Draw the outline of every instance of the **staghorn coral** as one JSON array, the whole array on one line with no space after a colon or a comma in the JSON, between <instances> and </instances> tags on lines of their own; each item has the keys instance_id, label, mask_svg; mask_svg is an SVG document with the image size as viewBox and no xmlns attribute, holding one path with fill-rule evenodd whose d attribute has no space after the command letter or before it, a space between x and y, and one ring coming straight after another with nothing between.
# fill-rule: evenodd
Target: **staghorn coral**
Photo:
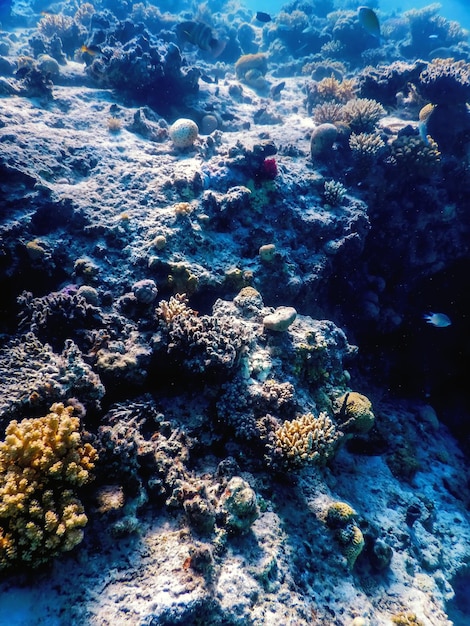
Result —
<instances>
[{"instance_id":1,"label":"staghorn coral","mask_svg":"<svg viewBox=\"0 0 470 626\"><path fill-rule=\"evenodd\" d=\"M24 565L36 567L48 561L62 552L70 550L82 540L87 519L81 503L76 496L76 490L90 480L98 453L91 444L82 442L79 430L80 424L79 418L73 416L73 408L56 402L45 417L11 422L6 430L4 441L0 442L0 569Z\"/></svg>"},{"instance_id":2,"label":"staghorn coral","mask_svg":"<svg viewBox=\"0 0 470 626\"><path fill-rule=\"evenodd\" d=\"M361 162L365 161L369 162L379 154L384 149L385 144L381 137L378 133L352 133L349 138L349 146L352 152L354 158Z\"/></svg>"},{"instance_id":3,"label":"staghorn coral","mask_svg":"<svg viewBox=\"0 0 470 626\"><path fill-rule=\"evenodd\" d=\"M335 207L340 206L345 196L346 196L347 190L341 182L333 180L324 182L323 197L326 203L330 206Z\"/></svg>"},{"instance_id":4,"label":"staghorn coral","mask_svg":"<svg viewBox=\"0 0 470 626\"><path fill-rule=\"evenodd\" d=\"M342 120L348 125L352 132L360 133L367 132L372 132L380 118L386 115L386 111L378 101L366 98L355 98L350 100L342 107L341 114Z\"/></svg>"},{"instance_id":5,"label":"staghorn coral","mask_svg":"<svg viewBox=\"0 0 470 626\"><path fill-rule=\"evenodd\" d=\"M342 121L341 115L341 111L342 107L340 103L327 101L316 106L313 112L313 118L316 124L320 124L329 123L334 124Z\"/></svg>"},{"instance_id":6,"label":"staghorn coral","mask_svg":"<svg viewBox=\"0 0 470 626\"><path fill-rule=\"evenodd\" d=\"M279 459L282 464L288 467L298 467L310 463L324 465L334 454L342 437L342 433L336 429L335 425L325 412L321 412L317 418L313 414L308 413L291 421L286 421L274 432L274 446L273 455Z\"/></svg>"},{"instance_id":7,"label":"staghorn coral","mask_svg":"<svg viewBox=\"0 0 470 626\"><path fill-rule=\"evenodd\" d=\"M174 318L178 316L188 317L198 315L195 311L188 306L188 298L186 294L178 293L174 296L170 297L169 301L161 300L156 310L157 317L166 325L170 325Z\"/></svg>"}]
</instances>

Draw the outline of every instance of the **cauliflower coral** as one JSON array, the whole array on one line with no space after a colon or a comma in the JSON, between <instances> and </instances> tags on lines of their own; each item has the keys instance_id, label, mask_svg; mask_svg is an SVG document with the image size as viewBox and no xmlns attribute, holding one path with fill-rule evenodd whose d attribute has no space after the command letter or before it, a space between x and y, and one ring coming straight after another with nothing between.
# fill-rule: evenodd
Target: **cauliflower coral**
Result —
<instances>
[{"instance_id":1,"label":"cauliflower coral","mask_svg":"<svg viewBox=\"0 0 470 626\"><path fill-rule=\"evenodd\" d=\"M76 489L90 480L97 453L90 443L82 443L79 431L80 419L72 415L74 408L56 402L46 417L13 421L7 426L5 440L0 442L0 569L26 564L33 567L40 565L62 552L70 550L83 539L83 527L88 522L82 504L76 496Z\"/></svg>"}]
</instances>

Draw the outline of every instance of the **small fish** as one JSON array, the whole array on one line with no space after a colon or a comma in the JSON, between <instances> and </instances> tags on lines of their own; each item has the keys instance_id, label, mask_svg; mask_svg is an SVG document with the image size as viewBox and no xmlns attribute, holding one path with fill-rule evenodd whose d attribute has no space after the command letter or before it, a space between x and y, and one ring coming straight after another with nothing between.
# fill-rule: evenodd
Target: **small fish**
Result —
<instances>
[{"instance_id":1,"label":"small fish","mask_svg":"<svg viewBox=\"0 0 470 626\"><path fill-rule=\"evenodd\" d=\"M281 92L285 87L286 83L287 82L283 81L281 82L276 84L271 87L270 92L271 97L274 99L278 98Z\"/></svg>"},{"instance_id":2,"label":"small fish","mask_svg":"<svg viewBox=\"0 0 470 626\"><path fill-rule=\"evenodd\" d=\"M428 39L431 40L436 40L438 39L438 35L434 34L430 34L432 35L429 35Z\"/></svg>"},{"instance_id":3,"label":"small fish","mask_svg":"<svg viewBox=\"0 0 470 626\"><path fill-rule=\"evenodd\" d=\"M423 318L426 322L438 328L444 328L450 326L452 323L450 319L446 314L442 313L431 313L423 315Z\"/></svg>"},{"instance_id":4,"label":"small fish","mask_svg":"<svg viewBox=\"0 0 470 626\"><path fill-rule=\"evenodd\" d=\"M215 57L221 54L225 47L225 42L218 40L215 36L210 26L202 22L194 21L186 21L179 23L176 27L176 33L178 38L182 43L187 42L197 46L204 51L211 52L214 57Z\"/></svg>"},{"instance_id":5,"label":"small fish","mask_svg":"<svg viewBox=\"0 0 470 626\"><path fill-rule=\"evenodd\" d=\"M359 22L364 29L371 35L380 40L380 24L377 16L375 12L370 8L366 6L361 6L357 8Z\"/></svg>"},{"instance_id":6,"label":"small fish","mask_svg":"<svg viewBox=\"0 0 470 626\"><path fill-rule=\"evenodd\" d=\"M214 78L207 74L203 72L202 72L200 76L200 79L204 82L210 84L217 84L218 82L218 77L216 77Z\"/></svg>"},{"instance_id":7,"label":"small fish","mask_svg":"<svg viewBox=\"0 0 470 626\"><path fill-rule=\"evenodd\" d=\"M89 54L91 56L96 56L97 54L101 54L101 49L99 46L93 45L88 46L83 44L80 48L80 52L83 53Z\"/></svg>"},{"instance_id":8,"label":"small fish","mask_svg":"<svg viewBox=\"0 0 470 626\"><path fill-rule=\"evenodd\" d=\"M266 12L258 11L255 16L257 21L261 22L266 23L270 22L272 20L271 16L267 13Z\"/></svg>"}]
</instances>

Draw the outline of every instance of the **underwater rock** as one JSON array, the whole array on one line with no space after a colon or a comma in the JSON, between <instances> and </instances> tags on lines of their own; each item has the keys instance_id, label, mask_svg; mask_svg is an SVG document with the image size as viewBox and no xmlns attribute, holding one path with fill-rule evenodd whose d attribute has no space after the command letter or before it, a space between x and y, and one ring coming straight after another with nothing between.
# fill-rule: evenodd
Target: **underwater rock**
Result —
<instances>
[{"instance_id":1,"label":"underwater rock","mask_svg":"<svg viewBox=\"0 0 470 626\"><path fill-rule=\"evenodd\" d=\"M332 147L338 136L338 129L334 124L328 123L323 123L316 127L311 136L310 143L310 154L312 159L316 159L325 155Z\"/></svg>"},{"instance_id":2,"label":"underwater rock","mask_svg":"<svg viewBox=\"0 0 470 626\"><path fill-rule=\"evenodd\" d=\"M297 317L297 311L292 307L282 306L284 307L279 307L272 313L263 318L263 326L269 330L280 332L287 330Z\"/></svg>"}]
</instances>

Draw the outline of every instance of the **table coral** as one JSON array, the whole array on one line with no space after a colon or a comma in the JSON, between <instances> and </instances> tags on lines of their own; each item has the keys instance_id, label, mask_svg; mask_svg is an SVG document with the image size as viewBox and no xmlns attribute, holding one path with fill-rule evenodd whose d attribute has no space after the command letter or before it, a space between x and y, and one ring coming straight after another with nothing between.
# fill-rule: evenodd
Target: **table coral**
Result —
<instances>
[{"instance_id":1,"label":"table coral","mask_svg":"<svg viewBox=\"0 0 470 626\"><path fill-rule=\"evenodd\" d=\"M97 453L91 444L82 442L79 430L81 420L73 415L73 408L58 402L52 405L50 412L46 417L11 422L7 428L4 441L0 442L0 569L24 565L36 567L48 561L62 552L70 550L82 540L87 518L80 500L76 496L76 490L90 480Z\"/></svg>"}]
</instances>

